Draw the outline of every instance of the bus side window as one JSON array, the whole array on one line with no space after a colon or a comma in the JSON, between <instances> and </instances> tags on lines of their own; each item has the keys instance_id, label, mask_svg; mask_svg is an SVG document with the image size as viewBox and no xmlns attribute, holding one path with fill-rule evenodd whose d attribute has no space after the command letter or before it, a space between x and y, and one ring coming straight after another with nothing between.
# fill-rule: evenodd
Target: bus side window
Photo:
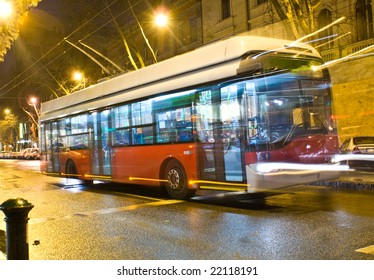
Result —
<instances>
[{"instance_id":1,"label":"bus side window","mask_svg":"<svg viewBox=\"0 0 374 280\"><path fill-rule=\"evenodd\" d=\"M142 127L134 128L132 130L132 141L134 145L151 144L155 143L154 142L153 137L153 126L146 126Z\"/></svg>"},{"instance_id":2,"label":"bus side window","mask_svg":"<svg viewBox=\"0 0 374 280\"><path fill-rule=\"evenodd\" d=\"M178 140L181 142L188 142L192 140L192 131L189 129L185 130L178 131Z\"/></svg>"},{"instance_id":3,"label":"bus side window","mask_svg":"<svg viewBox=\"0 0 374 280\"><path fill-rule=\"evenodd\" d=\"M133 144L135 145L139 144L143 144L143 137L142 128L133 128Z\"/></svg>"},{"instance_id":4,"label":"bus side window","mask_svg":"<svg viewBox=\"0 0 374 280\"><path fill-rule=\"evenodd\" d=\"M118 129L115 134L114 145L112 146L119 147L124 146L128 146L130 143L130 136L129 129Z\"/></svg>"}]
</instances>

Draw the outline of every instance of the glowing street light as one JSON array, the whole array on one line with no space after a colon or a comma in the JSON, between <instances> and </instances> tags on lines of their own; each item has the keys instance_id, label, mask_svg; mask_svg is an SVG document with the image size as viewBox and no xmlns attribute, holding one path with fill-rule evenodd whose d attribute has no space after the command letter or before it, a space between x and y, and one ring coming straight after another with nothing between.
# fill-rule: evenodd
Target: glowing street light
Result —
<instances>
[{"instance_id":1,"label":"glowing street light","mask_svg":"<svg viewBox=\"0 0 374 280\"><path fill-rule=\"evenodd\" d=\"M75 71L73 74L73 80L80 82L83 81L84 77L82 73L78 71Z\"/></svg>"},{"instance_id":2,"label":"glowing street light","mask_svg":"<svg viewBox=\"0 0 374 280\"><path fill-rule=\"evenodd\" d=\"M31 97L29 100L28 104L30 105L28 106L33 106L34 110L38 117L40 116L40 113L38 109L37 108L38 99L35 97Z\"/></svg>"},{"instance_id":3,"label":"glowing street light","mask_svg":"<svg viewBox=\"0 0 374 280\"><path fill-rule=\"evenodd\" d=\"M160 13L156 15L155 20L155 24L160 27L165 27L168 23L168 17L167 15L163 13Z\"/></svg>"},{"instance_id":4,"label":"glowing street light","mask_svg":"<svg viewBox=\"0 0 374 280\"><path fill-rule=\"evenodd\" d=\"M12 12L12 6L10 2L9 1L1 0L0 1L0 18L6 19L11 16Z\"/></svg>"},{"instance_id":5,"label":"glowing street light","mask_svg":"<svg viewBox=\"0 0 374 280\"><path fill-rule=\"evenodd\" d=\"M6 108L5 110L4 108L4 113L5 115L9 115L11 112L12 111L8 108Z\"/></svg>"},{"instance_id":6,"label":"glowing street light","mask_svg":"<svg viewBox=\"0 0 374 280\"><path fill-rule=\"evenodd\" d=\"M32 105L36 105L37 101L37 98L36 97L32 97L30 98L30 102Z\"/></svg>"},{"instance_id":7,"label":"glowing street light","mask_svg":"<svg viewBox=\"0 0 374 280\"><path fill-rule=\"evenodd\" d=\"M86 80L83 73L79 71L74 71L72 74L72 79L77 82L77 85L72 89L75 90L79 87L80 87L81 83L83 83L83 88L87 87L86 86L86 81L84 80Z\"/></svg>"}]
</instances>

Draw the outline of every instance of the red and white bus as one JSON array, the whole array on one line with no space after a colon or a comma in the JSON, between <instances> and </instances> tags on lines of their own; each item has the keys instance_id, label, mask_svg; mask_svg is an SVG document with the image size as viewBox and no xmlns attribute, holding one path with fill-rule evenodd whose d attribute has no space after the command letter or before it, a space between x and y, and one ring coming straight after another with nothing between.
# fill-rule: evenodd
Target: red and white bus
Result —
<instances>
[{"instance_id":1,"label":"red and white bus","mask_svg":"<svg viewBox=\"0 0 374 280\"><path fill-rule=\"evenodd\" d=\"M40 120L41 168L42 172L49 175L78 178L86 181L103 180L126 183L164 186L172 198L185 199L192 196L198 188L220 189L251 192L326 179L336 175L324 170L334 154L338 153L338 142L332 118L331 84L327 69L320 67L323 63L315 49L305 44L294 44L289 41L243 35L220 41L133 72L127 73L74 93L42 104ZM295 169L296 164L304 164L305 168ZM277 167L264 168L275 163Z\"/></svg>"}]
</instances>

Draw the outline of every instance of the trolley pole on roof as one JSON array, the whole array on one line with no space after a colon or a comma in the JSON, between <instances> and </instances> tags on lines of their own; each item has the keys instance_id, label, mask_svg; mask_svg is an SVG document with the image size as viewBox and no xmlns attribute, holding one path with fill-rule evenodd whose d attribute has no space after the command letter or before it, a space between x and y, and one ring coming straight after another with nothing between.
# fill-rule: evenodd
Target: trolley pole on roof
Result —
<instances>
[{"instance_id":1,"label":"trolley pole on roof","mask_svg":"<svg viewBox=\"0 0 374 280\"><path fill-rule=\"evenodd\" d=\"M86 51L72 43L66 39L64 39L65 41L66 42L80 51L87 56L98 65L101 67L106 74L111 75L110 71L102 64L91 55L86 52Z\"/></svg>"}]
</instances>

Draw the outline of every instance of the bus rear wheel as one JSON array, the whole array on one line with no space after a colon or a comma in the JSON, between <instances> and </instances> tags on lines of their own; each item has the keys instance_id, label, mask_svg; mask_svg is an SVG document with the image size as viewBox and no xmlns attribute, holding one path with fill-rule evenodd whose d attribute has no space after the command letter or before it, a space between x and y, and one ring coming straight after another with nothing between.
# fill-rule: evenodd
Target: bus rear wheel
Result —
<instances>
[{"instance_id":1,"label":"bus rear wheel","mask_svg":"<svg viewBox=\"0 0 374 280\"><path fill-rule=\"evenodd\" d=\"M67 164L66 165L66 173L68 178L77 178L77 169L75 164L72 160L68 160Z\"/></svg>"},{"instance_id":2,"label":"bus rear wheel","mask_svg":"<svg viewBox=\"0 0 374 280\"><path fill-rule=\"evenodd\" d=\"M195 191L188 189L188 182L187 178L186 173L183 167L179 162L175 160L171 160L166 166L164 174L164 179L168 181L164 183L168 193L172 198L179 199L187 199L194 195Z\"/></svg>"},{"instance_id":3,"label":"bus rear wheel","mask_svg":"<svg viewBox=\"0 0 374 280\"><path fill-rule=\"evenodd\" d=\"M66 165L66 177L68 178L72 178L76 179L78 178L78 174L77 169L75 164L72 160L68 160L67 164ZM93 180L87 179L81 179L81 182L82 180L84 186L87 186L91 187L95 184L93 184Z\"/></svg>"}]
</instances>

